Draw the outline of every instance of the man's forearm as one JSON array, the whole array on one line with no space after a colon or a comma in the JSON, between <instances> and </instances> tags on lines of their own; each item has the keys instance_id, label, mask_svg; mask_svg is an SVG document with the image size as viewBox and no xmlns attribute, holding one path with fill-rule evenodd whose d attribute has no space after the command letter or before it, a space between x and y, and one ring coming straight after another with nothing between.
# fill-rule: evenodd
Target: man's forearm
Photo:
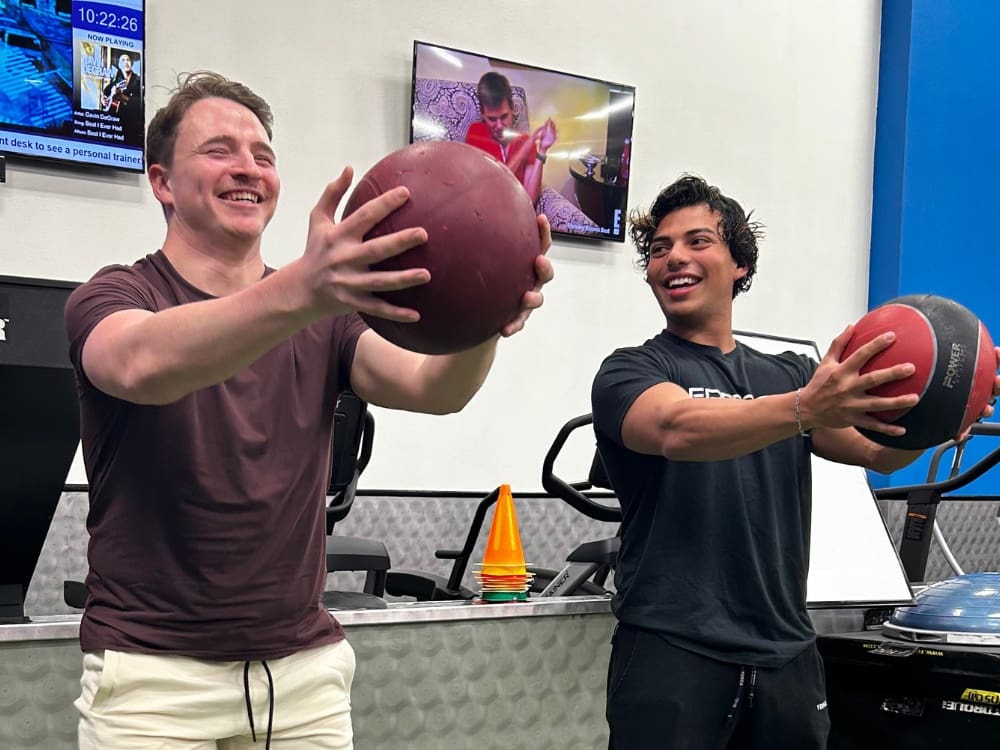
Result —
<instances>
[{"instance_id":1,"label":"man's forearm","mask_svg":"<svg viewBox=\"0 0 1000 750\"><path fill-rule=\"evenodd\" d=\"M114 396L138 403L168 403L196 390L221 382L249 365L267 351L310 321L276 273L238 294L174 307L120 324L112 317L96 327L84 349L84 369L95 385Z\"/></svg>"},{"instance_id":2,"label":"man's forearm","mask_svg":"<svg viewBox=\"0 0 1000 750\"><path fill-rule=\"evenodd\" d=\"M484 382L491 368L495 358L499 337L495 336L485 342L469 350L447 355L428 356L418 370L417 376L422 383L425 396L423 406L426 411L442 414L460 411L478 391Z\"/></svg>"}]
</instances>

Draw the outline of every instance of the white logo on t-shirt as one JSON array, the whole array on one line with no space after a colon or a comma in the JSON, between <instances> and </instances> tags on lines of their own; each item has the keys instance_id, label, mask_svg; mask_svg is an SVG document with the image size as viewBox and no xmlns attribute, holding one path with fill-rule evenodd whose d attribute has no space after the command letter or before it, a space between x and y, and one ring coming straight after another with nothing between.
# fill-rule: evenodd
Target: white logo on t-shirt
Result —
<instances>
[{"instance_id":1,"label":"white logo on t-shirt","mask_svg":"<svg viewBox=\"0 0 1000 750\"><path fill-rule=\"evenodd\" d=\"M746 400L750 400L755 397L751 394L741 396L737 394L727 394L716 388L704 387L688 387L689 397L696 398L720 398Z\"/></svg>"}]
</instances>

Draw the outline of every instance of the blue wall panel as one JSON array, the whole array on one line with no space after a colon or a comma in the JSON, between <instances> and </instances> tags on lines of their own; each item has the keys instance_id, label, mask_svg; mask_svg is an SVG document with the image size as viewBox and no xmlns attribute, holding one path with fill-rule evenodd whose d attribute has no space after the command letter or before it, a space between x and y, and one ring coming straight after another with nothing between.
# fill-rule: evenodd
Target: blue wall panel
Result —
<instances>
[{"instance_id":1,"label":"blue wall panel","mask_svg":"<svg viewBox=\"0 0 1000 750\"><path fill-rule=\"evenodd\" d=\"M1000 28L1000 4L992 0L883 0L869 298L870 308L902 294L931 293L955 299L980 316L995 338L1000 338L1000 304L996 273L997 266L998 178L1000 171L1000 56L997 35ZM927 458L887 479L873 476L875 485L901 485L925 481L928 463ZM964 466L1000 444L996 438L980 438L971 442ZM1000 468L981 479L969 491L1000 493Z\"/></svg>"}]
</instances>

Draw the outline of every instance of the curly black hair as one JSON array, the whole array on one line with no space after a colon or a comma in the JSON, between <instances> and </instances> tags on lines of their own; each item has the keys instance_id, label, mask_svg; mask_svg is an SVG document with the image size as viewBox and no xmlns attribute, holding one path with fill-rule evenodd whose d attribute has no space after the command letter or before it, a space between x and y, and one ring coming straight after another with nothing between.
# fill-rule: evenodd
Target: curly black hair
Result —
<instances>
[{"instance_id":1,"label":"curly black hair","mask_svg":"<svg viewBox=\"0 0 1000 750\"><path fill-rule=\"evenodd\" d=\"M681 208L704 204L721 216L720 233L738 267L747 269L746 275L734 282L733 297L749 289L756 271L758 256L758 242L764 235L764 225L751 219L752 212L747 214L737 201L724 195L717 187L709 185L703 178L685 173L676 181L661 191L648 211L634 209L629 218L629 233L637 251L637 263L641 269L647 269L650 257L650 245L657 229L665 216Z\"/></svg>"}]
</instances>

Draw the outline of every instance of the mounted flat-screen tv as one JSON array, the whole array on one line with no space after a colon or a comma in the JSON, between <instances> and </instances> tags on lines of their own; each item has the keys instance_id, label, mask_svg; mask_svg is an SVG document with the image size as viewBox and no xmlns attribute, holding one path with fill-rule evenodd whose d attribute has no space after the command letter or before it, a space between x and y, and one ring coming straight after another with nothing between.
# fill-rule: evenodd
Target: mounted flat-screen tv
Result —
<instances>
[{"instance_id":1,"label":"mounted flat-screen tv","mask_svg":"<svg viewBox=\"0 0 1000 750\"><path fill-rule=\"evenodd\" d=\"M533 200L537 212L546 214L554 234L624 242L631 161L635 87L512 61L477 52L466 51L415 40L413 55L411 141L446 140L465 142L489 152L513 170Z\"/></svg>"},{"instance_id":2,"label":"mounted flat-screen tv","mask_svg":"<svg viewBox=\"0 0 1000 750\"><path fill-rule=\"evenodd\" d=\"M73 282L0 276L0 622L24 618L24 599L32 579L80 439L79 405L63 314L65 303L77 284Z\"/></svg>"},{"instance_id":3,"label":"mounted flat-screen tv","mask_svg":"<svg viewBox=\"0 0 1000 750\"><path fill-rule=\"evenodd\" d=\"M139 172L144 170L144 85L142 75L144 60L144 0L0 0L0 154L65 164L88 165Z\"/></svg>"}]
</instances>

